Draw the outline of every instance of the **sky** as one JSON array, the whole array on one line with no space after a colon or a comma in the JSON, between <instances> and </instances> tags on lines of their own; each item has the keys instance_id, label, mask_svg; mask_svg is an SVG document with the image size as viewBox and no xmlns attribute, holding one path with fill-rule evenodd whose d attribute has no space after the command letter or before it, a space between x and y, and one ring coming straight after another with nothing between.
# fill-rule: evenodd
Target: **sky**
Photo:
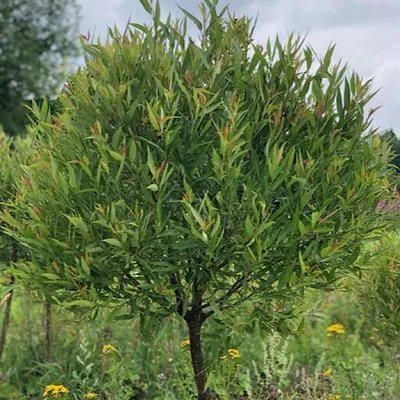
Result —
<instances>
[{"instance_id":1,"label":"sky","mask_svg":"<svg viewBox=\"0 0 400 400\"><path fill-rule=\"evenodd\" d=\"M229 3L230 11L236 15L259 16L255 37L260 44L265 43L269 36L272 40L278 34L283 41L292 32L307 36L307 44L311 45L319 55L323 55L330 44L336 44L334 60L341 59L348 64L350 71L354 70L363 78L374 78L374 89L381 89L371 104L371 107L382 106L375 114L374 125L380 129L393 128L400 137L400 0L230 0L220 0L221 7ZM77 0L81 7L81 33L94 32L96 37L106 35L107 27L116 24L118 28L124 29L129 18L134 22L149 22L148 17L137 0ZM181 15L177 4L198 16L197 0L160 0L162 14Z\"/></svg>"}]
</instances>

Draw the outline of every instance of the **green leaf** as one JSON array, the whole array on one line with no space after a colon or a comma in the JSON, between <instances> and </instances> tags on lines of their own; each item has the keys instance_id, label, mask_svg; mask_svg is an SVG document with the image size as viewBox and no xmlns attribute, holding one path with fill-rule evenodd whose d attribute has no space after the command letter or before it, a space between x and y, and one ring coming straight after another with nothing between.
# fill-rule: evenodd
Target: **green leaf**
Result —
<instances>
[{"instance_id":1,"label":"green leaf","mask_svg":"<svg viewBox=\"0 0 400 400\"><path fill-rule=\"evenodd\" d=\"M59 276L53 273L43 273L40 275L50 280L59 280L60 278Z\"/></svg>"},{"instance_id":2,"label":"green leaf","mask_svg":"<svg viewBox=\"0 0 400 400\"><path fill-rule=\"evenodd\" d=\"M195 219L199 224L203 229L205 225L205 222L196 209L193 208L192 205L188 204L188 206L191 212Z\"/></svg>"},{"instance_id":3,"label":"green leaf","mask_svg":"<svg viewBox=\"0 0 400 400\"><path fill-rule=\"evenodd\" d=\"M150 122L154 130L156 130L158 133L160 130L160 126L156 116L150 104L148 102L147 107L147 109L149 117Z\"/></svg>"},{"instance_id":4,"label":"green leaf","mask_svg":"<svg viewBox=\"0 0 400 400\"><path fill-rule=\"evenodd\" d=\"M346 77L345 83L344 100L344 106L347 111L348 109L350 104L351 98L350 87L348 79Z\"/></svg>"},{"instance_id":5,"label":"green leaf","mask_svg":"<svg viewBox=\"0 0 400 400\"><path fill-rule=\"evenodd\" d=\"M43 100L42 106L40 112L40 116L42 120L46 120L47 119L48 107L48 103L46 97L44 97Z\"/></svg>"},{"instance_id":6,"label":"green leaf","mask_svg":"<svg viewBox=\"0 0 400 400\"><path fill-rule=\"evenodd\" d=\"M132 138L130 142L129 151L128 160L132 163L135 161L137 153L137 147L134 139Z\"/></svg>"},{"instance_id":7,"label":"green leaf","mask_svg":"<svg viewBox=\"0 0 400 400\"><path fill-rule=\"evenodd\" d=\"M316 211L312 213L311 219L312 223L312 227L314 228L317 223L319 219L319 212Z\"/></svg>"},{"instance_id":8,"label":"green leaf","mask_svg":"<svg viewBox=\"0 0 400 400\"><path fill-rule=\"evenodd\" d=\"M124 158L124 156L120 153L110 150L108 150L109 153L112 158L117 161L122 161Z\"/></svg>"},{"instance_id":9,"label":"green leaf","mask_svg":"<svg viewBox=\"0 0 400 400\"><path fill-rule=\"evenodd\" d=\"M328 49L328 50L324 58L322 68L325 71L327 71L329 66L330 66L333 53L335 49L335 44Z\"/></svg>"},{"instance_id":10,"label":"green leaf","mask_svg":"<svg viewBox=\"0 0 400 400\"><path fill-rule=\"evenodd\" d=\"M84 258L82 256L81 261L81 265L83 270L86 274L86 275L90 276L90 269Z\"/></svg>"},{"instance_id":11,"label":"green leaf","mask_svg":"<svg viewBox=\"0 0 400 400\"><path fill-rule=\"evenodd\" d=\"M301 236L303 236L307 234L308 230L305 226L301 220L299 220L298 227L301 234Z\"/></svg>"},{"instance_id":12,"label":"green leaf","mask_svg":"<svg viewBox=\"0 0 400 400\"><path fill-rule=\"evenodd\" d=\"M152 9L151 5L150 0L139 0L141 4L144 9L148 14L152 14Z\"/></svg>"},{"instance_id":13,"label":"green leaf","mask_svg":"<svg viewBox=\"0 0 400 400\"><path fill-rule=\"evenodd\" d=\"M111 245L116 247L123 248L123 247L120 241L114 238L106 238L108 239L103 239L102 241L107 243Z\"/></svg>"},{"instance_id":14,"label":"green leaf","mask_svg":"<svg viewBox=\"0 0 400 400\"><path fill-rule=\"evenodd\" d=\"M246 238L251 238L254 234L254 226L249 216L247 216L245 222L245 232Z\"/></svg>"},{"instance_id":15,"label":"green leaf","mask_svg":"<svg viewBox=\"0 0 400 400\"><path fill-rule=\"evenodd\" d=\"M83 307L94 307L94 303L91 302L87 300L74 300L74 301L66 303L65 306L68 307L76 306Z\"/></svg>"},{"instance_id":16,"label":"green leaf","mask_svg":"<svg viewBox=\"0 0 400 400\"><path fill-rule=\"evenodd\" d=\"M301 252L299 249L299 260L302 272L305 273L306 271L306 265L303 259L303 257Z\"/></svg>"},{"instance_id":17,"label":"green leaf","mask_svg":"<svg viewBox=\"0 0 400 400\"><path fill-rule=\"evenodd\" d=\"M202 30L203 28L201 21L195 17L195 16L184 9L182 7L178 6L181 11L196 25L199 30Z\"/></svg>"},{"instance_id":18,"label":"green leaf","mask_svg":"<svg viewBox=\"0 0 400 400\"><path fill-rule=\"evenodd\" d=\"M318 82L314 79L312 83L312 91L315 98L317 102L321 102L324 98L324 94Z\"/></svg>"},{"instance_id":19,"label":"green leaf","mask_svg":"<svg viewBox=\"0 0 400 400\"><path fill-rule=\"evenodd\" d=\"M158 191L159 189L157 184L152 184L148 186L147 185L147 189L148 189L154 192Z\"/></svg>"},{"instance_id":20,"label":"green leaf","mask_svg":"<svg viewBox=\"0 0 400 400\"><path fill-rule=\"evenodd\" d=\"M147 164L151 173L152 173L153 179L156 175L156 169L154 161L153 156L149 147L147 147Z\"/></svg>"}]
</instances>

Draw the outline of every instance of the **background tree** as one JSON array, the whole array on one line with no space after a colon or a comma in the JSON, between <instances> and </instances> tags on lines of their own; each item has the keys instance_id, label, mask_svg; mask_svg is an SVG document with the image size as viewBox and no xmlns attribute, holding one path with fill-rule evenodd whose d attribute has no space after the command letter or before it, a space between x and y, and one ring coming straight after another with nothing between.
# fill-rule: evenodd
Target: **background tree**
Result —
<instances>
[{"instance_id":1,"label":"background tree","mask_svg":"<svg viewBox=\"0 0 400 400\"><path fill-rule=\"evenodd\" d=\"M10 202L16 194L15 184L21 173L21 165L27 160L30 150L31 138L11 138L6 136L4 132L0 130L0 210L2 210L5 203ZM14 239L0 232L0 271L5 275L0 278L0 295L1 307L4 311L0 334L0 360L4 350L10 318L11 307L15 282L14 276L10 272L11 264L18 261L21 250Z\"/></svg>"},{"instance_id":2,"label":"background tree","mask_svg":"<svg viewBox=\"0 0 400 400\"><path fill-rule=\"evenodd\" d=\"M393 157L391 161L392 164L396 166L396 170L398 174L394 177L395 186L397 191L400 191L400 139L396 134L392 128L385 130L381 133L381 135L382 139L389 142L391 144L392 148Z\"/></svg>"},{"instance_id":3,"label":"background tree","mask_svg":"<svg viewBox=\"0 0 400 400\"><path fill-rule=\"evenodd\" d=\"M387 345L393 349L393 354L397 354L400 343L400 265L400 242L398 234L389 235L378 242L375 242L368 245L360 258L359 263L365 267L369 272L362 280L356 281L355 288L362 306L361 309L370 325L371 330L376 338L384 341Z\"/></svg>"},{"instance_id":4,"label":"background tree","mask_svg":"<svg viewBox=\"0 0 400 400\"><path fill-rule=\"evenodd\" d=\"M40 109L34 105L37 137L34 159L26 166L18 188L20 195L2 216L7 232L30 250L32 262L18 265L13 273L49 298L73 310L95 311L98 307L108 307L121 317L179 315L188 325L192 362L199 399L211 399L206 386L206 367L203 355L201 333L206 319L220 317L224 313L249 311L248 318L274 329L285 324L285 319L270 322L276 306L288 314L307 288L332 289L339 278L358 271L355 264L364 241L386 228L386 213L375 213L376 204L390 193L387 176L388 146L370 131L371 118L362 112L372 96L369 84L353 73L346 79L346 69L331 64L332 48L319 61L300 38L290 37L285 47L277 40L260 47L251 38L253 27L247 17L236 22L209 0L200 5L202 21L185 12L200 30L200 44L186 38L186 20L160 22L160 6L141 1L154 20L150 27L132 23L122 35L114 29L106 44L83 44L87 66L73 75L60 99L65 110L53 117L45 105Z\"/></svg>"},{"instance_id":5,"label":"background tree","mask_svg":"<svg viewBox=\"0 0 400 400\"><path fill-rule=\"evenodd\" d=\"M13 135L23 132L28 121L26 116L27 110L24 106L29 99L54 95L58 90L66 75L67 69L67 60L77 55L78 19L78 9L75 0L1 0L0 5L0 123L6 132Z\"/></svg>"}]
</instances>

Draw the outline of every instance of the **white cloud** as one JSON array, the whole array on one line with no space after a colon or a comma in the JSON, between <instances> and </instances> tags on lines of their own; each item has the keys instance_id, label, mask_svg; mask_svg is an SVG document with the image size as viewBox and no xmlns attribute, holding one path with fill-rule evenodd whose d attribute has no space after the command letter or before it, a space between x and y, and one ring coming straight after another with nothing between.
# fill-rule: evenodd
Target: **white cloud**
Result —
<instances>
[{"instance_id":1,"label":"white cloud","mask_svg":"<svg viewBox=\"0 0 400 400\"><path fill-rule=\"evenodd\" d=\"M256 0L249 3L239 0L230 0L230 10L238 15L244 13L251 15L258 14L257 40L264 43L268 37L274 38L277 33L284 39L290 31L302 34L308 33L307 42L321 55L331 43L336 43L336 58L340 58L359 74L367 78L375 77L375 88L383 87L370 106L383 106L375 115L376 125L384 128L393 127L400 136L400 101L398 93L400 92L400 27L398 20L400 13L400 0ZM96 26L96 34L105 35L107 31L106 26L115 24L123 30L130 15L135 22L149 21L137 0L80 0L83 18L81 26L84 33ZM198 0L160 0L163 12L171 12L175 14L179 11L176 2L193 13L197 13ZM229 2L226 0L220 0L221 7Z\"/></svg>"},{"instance_id":2,"label":"white cloud","mask_svg":"<svg viewBox=\"0 0 400 400\"><path fill-rule=\"evenodd\" d=\"M94 30L96 36L105 37L107 33L107 27L113 27L115 23L119 28L123 28L126 24L129 18L130 14L139 8L136 1L132 1L130 9L125 13L123 8L124 0L78 0L81 7L82 20L81 23L81 33L85 34L89 31L93 34Z\"/></svg>"}]
</instances>

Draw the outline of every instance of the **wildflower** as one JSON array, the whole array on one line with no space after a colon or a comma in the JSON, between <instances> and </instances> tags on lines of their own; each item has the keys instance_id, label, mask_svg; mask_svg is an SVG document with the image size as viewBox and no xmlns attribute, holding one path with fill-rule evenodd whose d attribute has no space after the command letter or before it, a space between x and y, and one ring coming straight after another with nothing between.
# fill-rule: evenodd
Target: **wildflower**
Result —
<instances>
[{"instance_id":1,"label":"wildflower","mask_svg":"<svg viewBox=\"0 0 400 400\"><path fill-rule=\"evenodd\" d=\"M332 369L328 369L326 370L321 374L322 376L327 377L332 375L333 371Z\"/></svg>"},{"instance_id":2,"label":"wildflower","mask_svg":"<svg viewBox=\"0 0 400 400\"><path fill-rule=\"evenodd\" d=\"M110 344L105 344L107 345L104 345L102 349L102 353L108 355L116 352L117 351L115 347L114 346Z\"/></svg>"},{"instance_id":3,"label":"wildflower","mask_svg":"<svg viewBox=\"0 0 400 400\"><path fill-rule=\"evenodd\" d=\"M239 350L235 349L228 349L228 353L231 357L232 359L239 358L240 358L240 354Z\"/></svg>"},{"instance_id":4,"label":"wildflower","mask_svg":"<svg viewBox=\"0 0 400 400\"><path fill-rule=\"evenodd\" d=\"M227 355L223 355L221 356L220 357L221 360L226 360L227 359Z\"/></svg>"},{"instance_id":5,"label":"wildflower","mask_svg":"<svg viewBox=\"0 0 400 400\"><path fill-rule=\"evenodd\" d=\"M85 400L94 400L98 399L98 395L96 393L92 392L88 393L85 396Z\"/></svg>"},{"instance_id":6,"label":"wildflower","mask_svg":"<svg viewBox=\"0 0 400 400\"><path fill-rule=\"evenodd\" d=\"M161 373L157 375L158 379L161 381L167 380L166 379L166 375L163 373Z\"/></svg>"},{"instance_id":7,"label":"wildflower","mask_svg":"<svg viewBox=\"0 0 400 400\"><path fill-rule=\"evenodd\" d=\"M332 395L329 395L328 400L340 400L341 398L341 396L336 394L334 395L330 394Z\"/></svg>"},{"instance_id":8,"label":"wildflower","mask_svg":"<svg viewBox=\"0 0 400 400\"><path fill-rule=\"evenodd\" d=\"M61 385L55 385L51 384L46 386L43 395L43 397L47 398L45 397L51 396L55 398L62 398L62 396L66 395L70 392L69 391L65 386Z\"/></svg>"},{"instance_id":9,"label":"wildflower","mask_svg":"<svg viewBox=\"0 0 400 400\"><path fill-rule=\"evenodd\" d=\"M180 346L181 344L181 348L186 348L184 347L190 346L190 340L182 340Z\"/></svg>"},{"instance_id":10,"label":"wildflower","mask_svg":"<svg viewBox=\"0 0 400 400\"><path fill-rule=\"evenodd\" d=\"M332 336L334 334L340 335L345 333L345 331L343 325L339 324L331 324L331 325L327 327L328 337Z\"/></svg>"}]
</instances>

